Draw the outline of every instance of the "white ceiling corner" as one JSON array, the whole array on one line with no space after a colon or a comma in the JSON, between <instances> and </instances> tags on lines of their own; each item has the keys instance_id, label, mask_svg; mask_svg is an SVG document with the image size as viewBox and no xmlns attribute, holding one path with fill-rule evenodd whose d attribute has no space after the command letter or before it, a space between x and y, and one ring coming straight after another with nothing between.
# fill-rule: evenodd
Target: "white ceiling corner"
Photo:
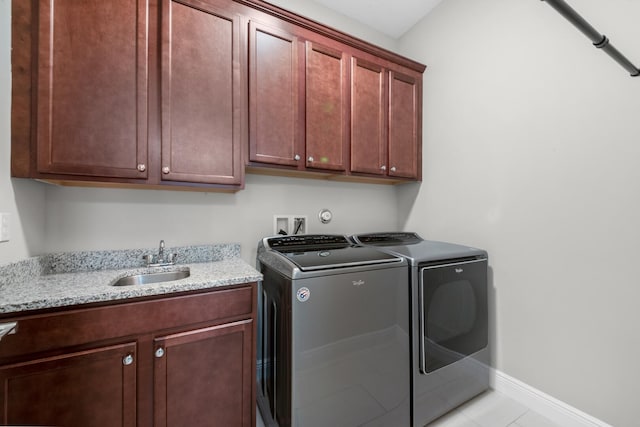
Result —
<instances>
[{"instance_id":1,"label":"white ceiling corner","mask_svg":"<svg viewBox=\"0 0 640 427\"><path fill-rule=\"evenodd\" d=\"M399 38L433 9L433 8L443 0L314 0L326 7L349 17L395 39Z\"/></svg>"}]
</instances>

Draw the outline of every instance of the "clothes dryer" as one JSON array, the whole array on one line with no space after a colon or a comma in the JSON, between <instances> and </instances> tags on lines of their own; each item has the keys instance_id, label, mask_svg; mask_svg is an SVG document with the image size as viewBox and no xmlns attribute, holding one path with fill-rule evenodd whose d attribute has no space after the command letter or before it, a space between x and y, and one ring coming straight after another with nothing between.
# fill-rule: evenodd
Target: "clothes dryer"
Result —
<instances>
[{"instance_id":1,"label":"clothes dryer","mask_svg":"<svg viewBox=\"0 0 640 427\"><path fill-rule=\"evenodd\" d=\"M376 247L381 252L403 257L409 262L409 281L411 289L411 352L412 426L422 427L489 388L489 377L487 252L480 249L442 242L423 240L418 234L409 232L386 232L354 235L350 238L357 244Z\"/></svg>"}]
</instances>

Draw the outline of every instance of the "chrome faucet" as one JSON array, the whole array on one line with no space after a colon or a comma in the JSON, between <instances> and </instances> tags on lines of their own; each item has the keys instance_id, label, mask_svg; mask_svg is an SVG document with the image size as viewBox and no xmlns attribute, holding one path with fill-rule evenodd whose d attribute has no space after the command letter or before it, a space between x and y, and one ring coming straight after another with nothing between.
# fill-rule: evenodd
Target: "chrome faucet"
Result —
<instances>
[{"instance_id":1,"label":"chrome faucet","mask_svg":"<svg viewBox=\"0 0 640 427\"><path fill-rule=\"evenodd\" d=\"M164 263L164 252L165 244L164 240L160 240L159 247L159 249L157 257L157 263Z\"/></svg>"},{"instance_id":2,"label":"chrome faucet","mask_svg":"<svg viewBox=\"0 0 640 427\"><path fill-rule=\"evenodd\" d=\"M165 260L165 244L164 240L160 240L159 247L157 255L149 254L143 256L147 267L152 267L174 265L177 258L177 253L168 254L167 258Z\"/></svg>"}]
</instances>

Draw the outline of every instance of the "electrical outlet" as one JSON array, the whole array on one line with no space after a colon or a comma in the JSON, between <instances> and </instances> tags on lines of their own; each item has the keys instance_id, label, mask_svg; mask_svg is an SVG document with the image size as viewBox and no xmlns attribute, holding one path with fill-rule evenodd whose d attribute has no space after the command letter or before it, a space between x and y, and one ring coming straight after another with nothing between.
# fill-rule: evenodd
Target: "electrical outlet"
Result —
<instances>
[{"instance_id":1,"label":"electrical outlet","mask_svg":"<svg viewBox=\"0 0 640 427\"><path fill-rule=\"evenodd\" d=\"M9 241L10 237L10 229L9 224L10 214L8 213L0 213L0 242L4 242Z\"/></svg>"}]
</instances>

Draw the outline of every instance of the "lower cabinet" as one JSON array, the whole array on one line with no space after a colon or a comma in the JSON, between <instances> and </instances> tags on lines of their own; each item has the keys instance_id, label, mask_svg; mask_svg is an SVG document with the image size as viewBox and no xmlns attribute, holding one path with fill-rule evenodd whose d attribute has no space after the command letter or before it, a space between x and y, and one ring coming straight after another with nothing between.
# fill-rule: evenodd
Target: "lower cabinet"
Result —
<instances>
[{"instance_id":1,"label":"lower cabinet","mask_svg":"<svg viewBox=\"0 0 640 427\"><path fill-rule=\"evenodd\" d=\"M193 426L253 426L255 422L251 416L255 404L252 400L252 379L256 376L245 375L251 371L252 359L252 321L246 320L238 322L190 331L157 338L154 343L154 418L156 427L175 426L183 425L186 419Z\"/></svg>"},{"instance_id":2,"label":"lower cabinet","mask_svg":"<svg viewBox=\"0 0 640 427\"><path fill-rule=\"evenodd\" d=\"M255 284L228 289L92 308L62 310L51 313L11 318L6 321L18 321L17 333L5 336L0 343L0 425L21 425L66 427L203 426L235 426L254 427L255 420Z\"/></svg>"},{"instance_id":3,"label":"lower cabinet","mask_svg":"<svg viewBox=\"0 0 640 427\"><path fill-rule=\"evenodd\" d=\"M3 412L1 422L5 425L62 426L93 426L97 427L136 426L136 342L114 346L104 347L52 357L35 359L0 368L0 377L2 381L1 399Z\"/></svg>"}]
</instances>

